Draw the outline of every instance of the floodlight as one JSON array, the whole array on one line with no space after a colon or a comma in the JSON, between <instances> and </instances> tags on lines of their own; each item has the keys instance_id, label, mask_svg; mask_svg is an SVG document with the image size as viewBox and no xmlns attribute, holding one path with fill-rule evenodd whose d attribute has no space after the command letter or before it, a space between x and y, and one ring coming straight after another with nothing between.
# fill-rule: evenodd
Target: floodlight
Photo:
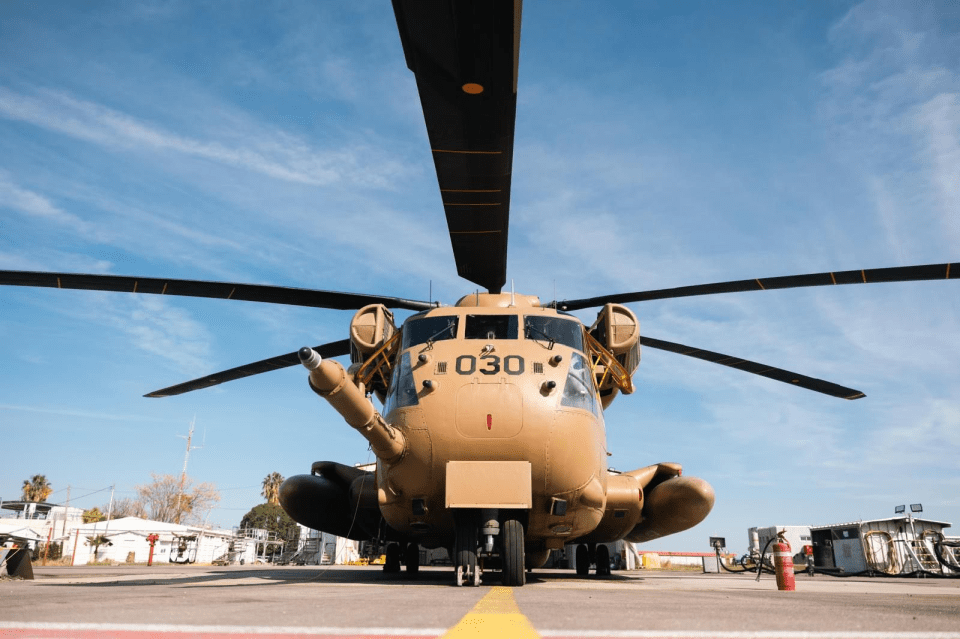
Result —
<instances>
[{"instance_id":1,"label":"floodlight","mask_svg":"<svg viewBox=\"0 0 960 639\"><path fill-rule=\"evenodd\" d=\"M919 513L923 511L922 504L911 504L910 507L911 512L915 513Z\"/></svg>"},{"instance_id":2,"label":"floodlight","mask_svg":"<svg viewBox=\"0 0 960 639\"><path fill-rule=\"evenodd\" d=\"M906 511L906 506L904 505L900 505L895 507L895 514L902 514Z\"/></svg>"}]
</instances>

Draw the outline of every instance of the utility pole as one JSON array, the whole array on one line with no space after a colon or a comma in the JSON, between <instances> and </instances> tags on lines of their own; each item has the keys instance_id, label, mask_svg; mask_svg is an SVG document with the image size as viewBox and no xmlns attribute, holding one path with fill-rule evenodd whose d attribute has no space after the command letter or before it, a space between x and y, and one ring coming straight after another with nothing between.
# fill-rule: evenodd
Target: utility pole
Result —
<instances>
[{"instance_id":1,"label":"utility pole","mask_svg":"<svg viewBox=\"0 0 960 639\"><path fill-rule=\"evenodd\" d=\"M69 513L70 503L71 487L69 484L67 488L66 504L64 513L63 524L62 535L65 535L66 526L67 520Z\"/></svg>"},{"instance_id":2,"label":"utility pole","mask_svg":"<svg viewBox=\"0 0 960 639\"><path fill-rule=\"evenodd\" d=\"M189 457L191 450L195 450L203 448L203 444L199 447L191 447L192 437L195 425L195 415L191 422L189 431L187 436L177 435L177 436L186 440L186 447L183 467L180 480L175 518L175 523L179 525L181 522L181 507Z\"/></svg>"},{"instance_id":3,"label":"utility pole","mask_svg":"<svg viewBox=\"0 0 960 639\"><path fill-rule=\"evenodd\" d=\"M114 498L115 484L111 486L111 491L110 502L109 502L107 518L104 536L105 536L109 529L109 522L112 516L112 509Z\"/></svg>"}]
</instances>

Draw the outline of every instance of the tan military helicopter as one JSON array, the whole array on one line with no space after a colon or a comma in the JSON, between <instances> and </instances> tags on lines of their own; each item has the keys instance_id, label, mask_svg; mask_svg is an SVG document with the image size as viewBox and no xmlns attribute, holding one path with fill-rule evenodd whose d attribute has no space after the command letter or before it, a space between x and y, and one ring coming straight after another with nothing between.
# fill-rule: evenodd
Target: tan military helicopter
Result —
<instances>
[{"instance_id":1,"label":"tan military helicopter","mask_svg":"<svg viewBox=\"0 0 960 639\"><path fill-rule=\"evenodd\" d=\"M639 364L641 345L698 358L844 399L863 398L857 390L742 359L642 336L637 318L624 304L650 300L768 289L949 278L957 263L752 279L546 303L533 296L504 292L520 34L521 2L494 2L393 0L407 66L415 73L459 275L485 289L465 296L452 306L383 296L233 283L42 272L0 271L0 284L219 298L333 309L357 309L346 339L253 363L151 393L147 397L166 397L301 363L309 370L309 385L369 441L377 459L375 473L329 461L314 463L310 473L289 478L281 488L281 505L294 519L310 527L353 539L388 542L386 571L418 572L419 546L450 548L458 585L479 584L483 567L499 565L504 585L523 585L527 570L544 565L551 550L577 543L576 572L585 575L593 562L599 575L610 570L606 541L643 542L688 529L706 518L715 499L707 481L682 475L680 464L661 463L622 473L608 469L603 412L618 395L633 393L632 376ZM588 327L567 311L598 307L596 321ZM397 327L392 310L417 311ZM349 369L330 358L350 355ZM384 406L377 412L371 396Z\"/></svg>"}]
</instances>

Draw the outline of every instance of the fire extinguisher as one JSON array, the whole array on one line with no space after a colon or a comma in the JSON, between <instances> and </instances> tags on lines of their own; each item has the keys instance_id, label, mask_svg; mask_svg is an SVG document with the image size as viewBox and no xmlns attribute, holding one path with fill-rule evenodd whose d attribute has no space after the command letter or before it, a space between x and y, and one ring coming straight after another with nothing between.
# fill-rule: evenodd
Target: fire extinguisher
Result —
<instances>
[{"instance_id":1,"label":"fire extinguisher","mask_svg":"<svg viewBox=\"0 0 960 639\"><path fill-rule=\"evenodd\" d=\"M789 544L784 537L784 532L778 533L778 541L773 544L773 551L777 585L779 591L795 591L795 583L794 566L791 548Z\"/></svg>"}]
</instances>

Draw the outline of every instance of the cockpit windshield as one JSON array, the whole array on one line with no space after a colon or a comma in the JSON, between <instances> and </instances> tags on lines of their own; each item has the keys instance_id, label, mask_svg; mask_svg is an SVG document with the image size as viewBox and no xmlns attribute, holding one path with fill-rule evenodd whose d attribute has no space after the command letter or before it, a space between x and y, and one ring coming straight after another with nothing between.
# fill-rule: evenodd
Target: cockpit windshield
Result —
<instances>
[{"instance_id":1,"label":"cockpit windshield","mask_svg":"<svg viewBox=\"0 0 960 639\"><path fill-rule=\"evenodd\" d=\"M466 315L465 339L518 339L518 315Z\"/></svg>"},{"instance_id":2,"label":"cockpit windshield","mask_svg":"<svg viewBox=\"0 0 960 639\"><path fill-rule=\"evenodd\" d=\"M455 339L457 335L458 316L437 316L408 320L403 327L402 350L428 342Z\"/></svg>"},{"instance_id":3,"label":"cockpit windshield","mask_svg":"<svg viewBox=\"0 0 960 639\"><path fill-rule=\"evenodd\" d=\"M529 315L524 317L524 338L546 343L551 347L555 342L582 352L583 346L582 325L578 322L570 320L546 316Z\"/></svg>"}]
</instances>

